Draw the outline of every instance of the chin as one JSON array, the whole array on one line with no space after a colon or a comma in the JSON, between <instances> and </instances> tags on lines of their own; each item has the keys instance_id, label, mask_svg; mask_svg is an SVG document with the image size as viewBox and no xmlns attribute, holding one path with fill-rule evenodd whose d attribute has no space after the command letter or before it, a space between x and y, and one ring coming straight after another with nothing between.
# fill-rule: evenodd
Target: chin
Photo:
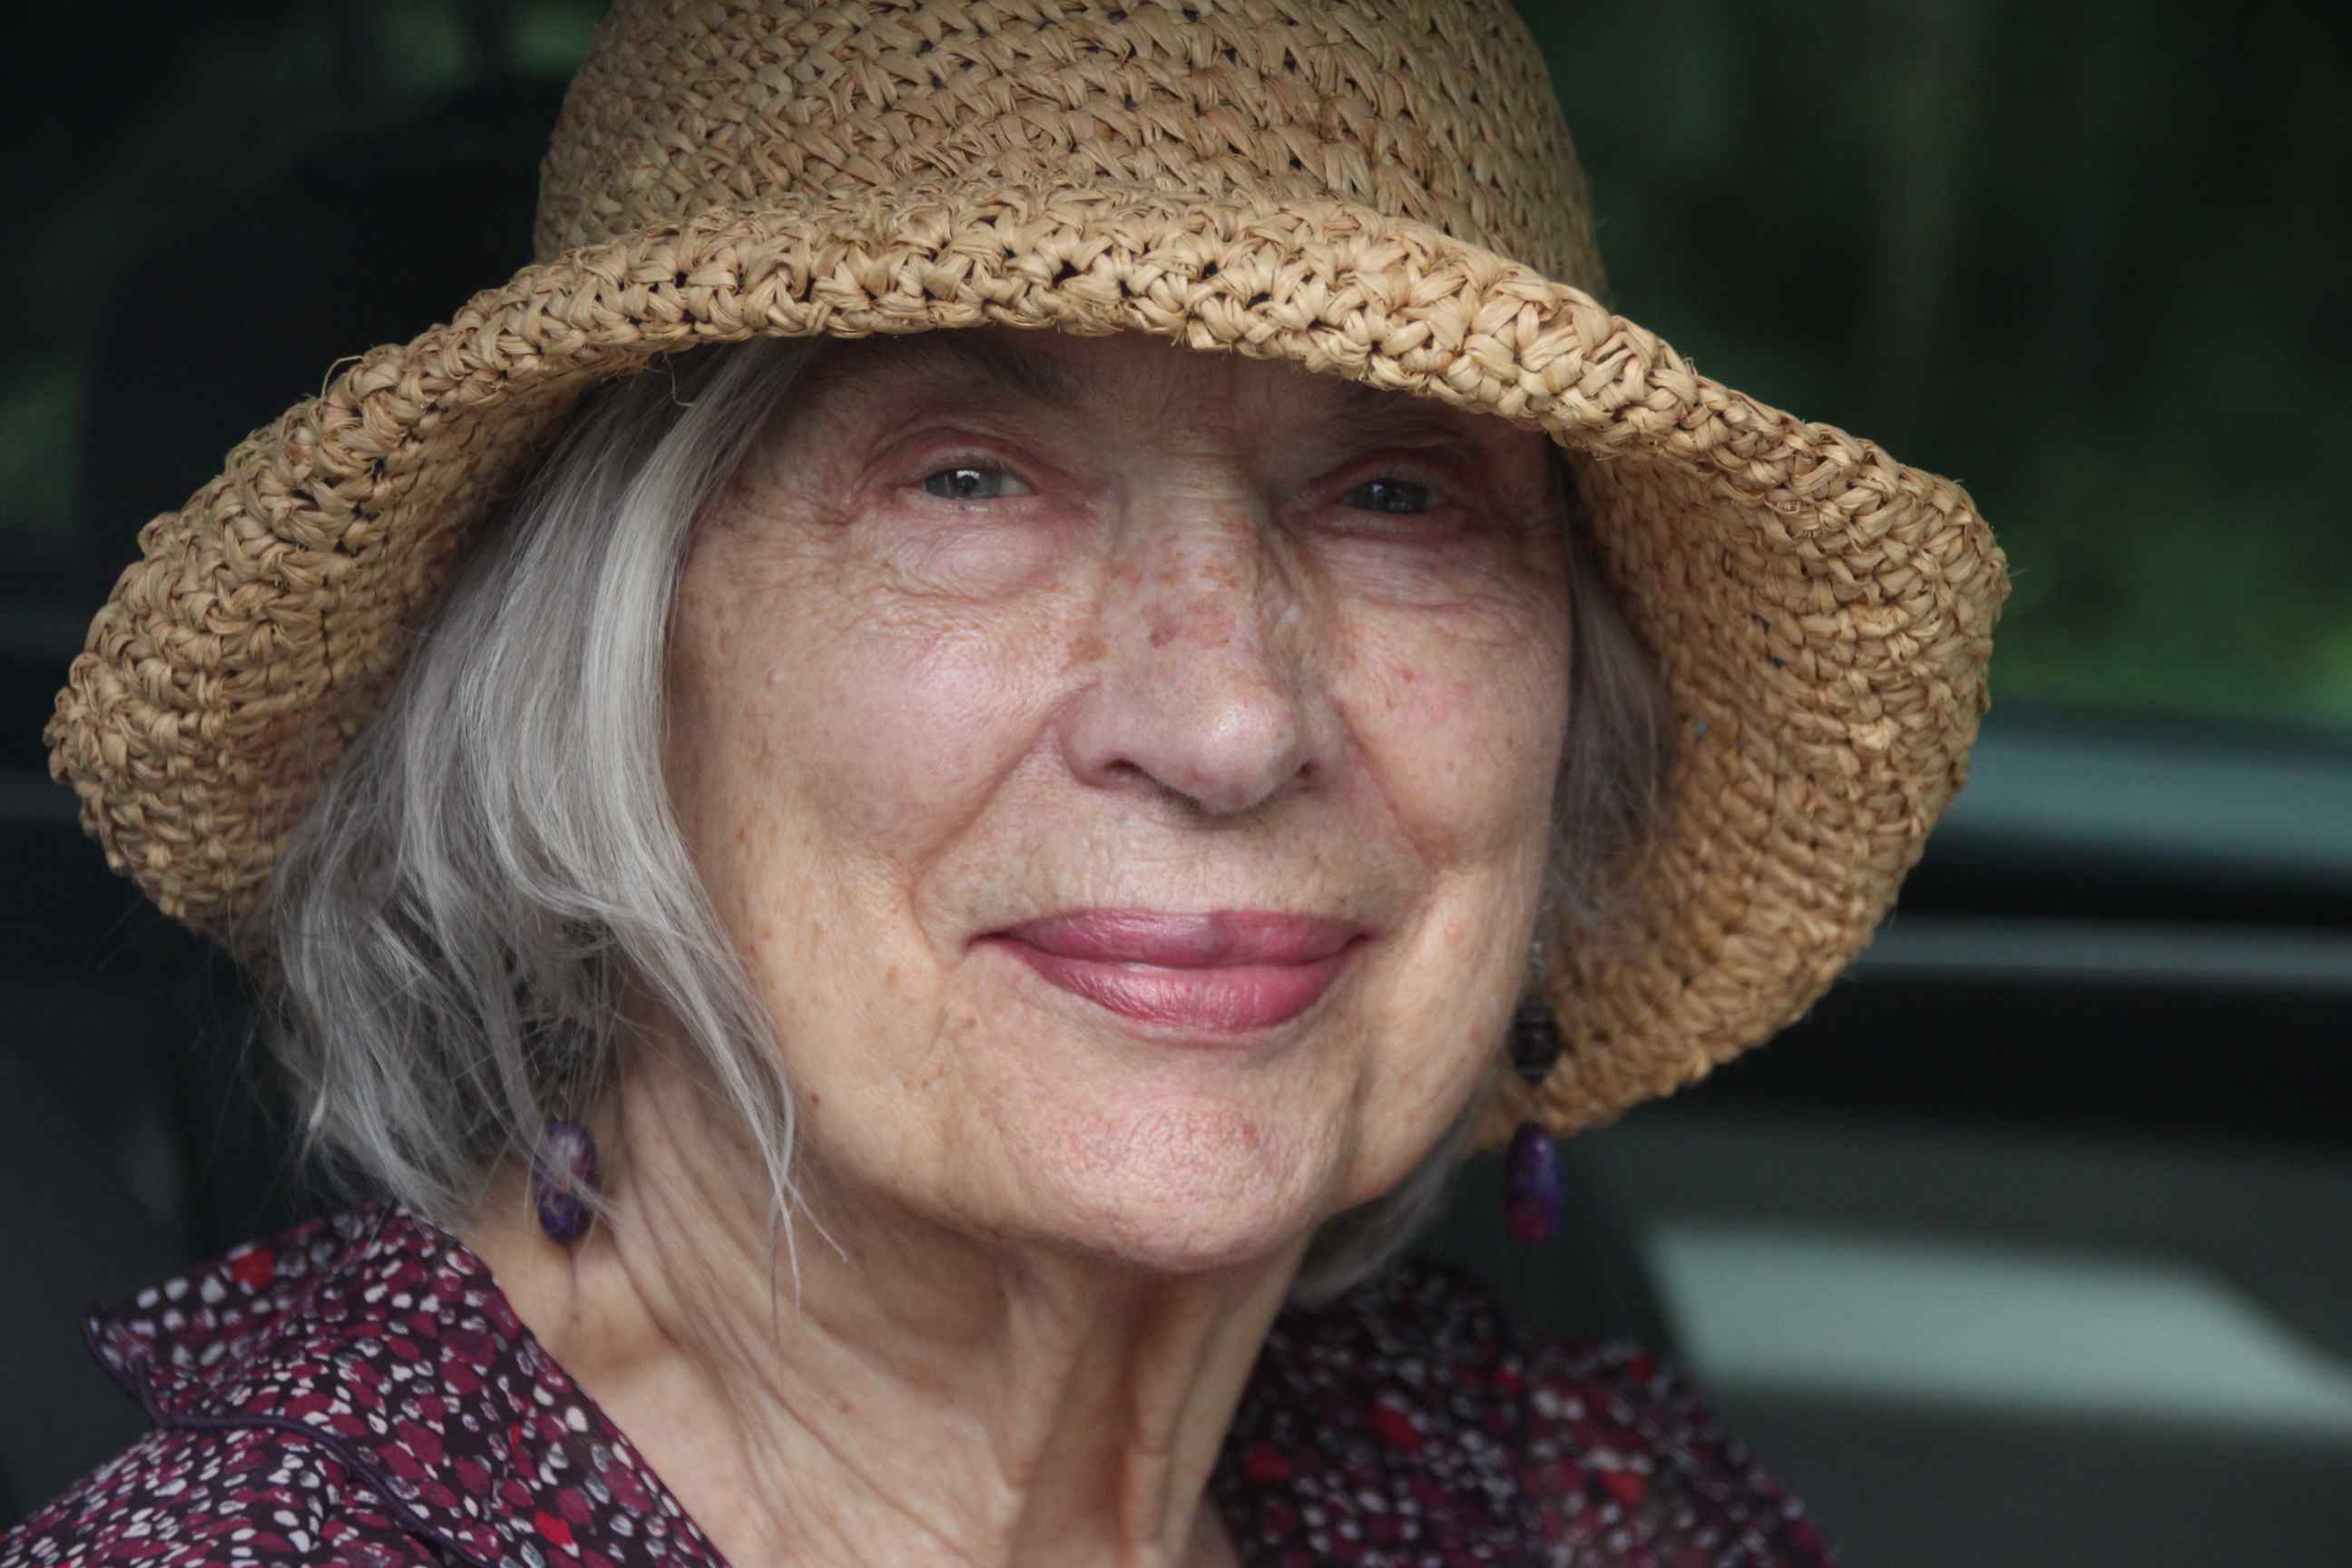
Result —
<instances>
[{"instance_id":1,"label":"chin","mask_svg":"<svg viewBox=\"0 0 2352 1568\"><path fill-rule=\"evenodd\" d=\"M1247 1268L1294 1255L1330 1210L1329 1191L1338 1175L1332 1160L1304 1139L1273 1136L1254 1117L1225 1105L1180 1104L1153 1107L1073 1136L1066 1126L1053 1142L1032 1145L1051 1152L1034 1190L1055 1213L1045 1226L1063 1245L1128 1268L1175 1277Z\"/></svg>"}]
</instances>

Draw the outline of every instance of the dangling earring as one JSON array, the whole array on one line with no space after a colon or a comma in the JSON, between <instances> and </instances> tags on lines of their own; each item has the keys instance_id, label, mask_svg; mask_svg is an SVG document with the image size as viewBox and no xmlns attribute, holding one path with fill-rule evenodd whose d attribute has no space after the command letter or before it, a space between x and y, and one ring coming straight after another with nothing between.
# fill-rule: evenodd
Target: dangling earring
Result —
<instances>
[{"instance_id":1,"label":"dangling earring","mask_svg":"<svg viewBox=\"0 0 2352 1568\"><path fill-rule=\"evenodd\" d=\"M1518 1242L1533 1244L1549 1240L1559 1230L1564 1201L1558 1151L1543 1122L1531 1119L1521 1123L1511 1139L1506 1157L1505 1218L1508 1233ZM1510 1038L1511 1065L1531 1087L1541 1084L1563 1050L1560 1034L1547 1005L1538 997L1523 1004L1513 1021Z\"/></svg>"},{"instance_id":2,"label":"dangling earring","mask_svg":"<svg viewBox=\"0 0 2352 1568\"><path fill-rule=\"evenodd\" d=\"M532 1165L530 1188L538 1221L551 1241L567 1247L577 1242L589 1228L594 1214L588 1198L597 1181L597 1163L593 1139L583 1124L559 1119L547 1120Z\"/></svg>"}]
</instances>

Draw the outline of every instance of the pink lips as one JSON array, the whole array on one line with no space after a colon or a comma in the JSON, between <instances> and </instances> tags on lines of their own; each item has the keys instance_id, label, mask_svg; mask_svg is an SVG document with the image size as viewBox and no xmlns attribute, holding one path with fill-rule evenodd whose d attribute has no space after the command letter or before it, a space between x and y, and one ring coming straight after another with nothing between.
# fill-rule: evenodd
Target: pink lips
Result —
<instances>
[{"instance_id":1,"label":"pink lips","mask_svg":"<svg viewBox=\"0 0 2352 1568\"><path fill-rule=\"evenodd\" d=\"M1136 910L1092 910L1033 921L993 935L1045 981L1122 1016L1168 1026L1222 1033L1240 1033L1277 1026L1304 1013L1326 991L1346 963L1363 928L1318 917L1241 910L1181 916Z\"/></svg>"}]
</instances>

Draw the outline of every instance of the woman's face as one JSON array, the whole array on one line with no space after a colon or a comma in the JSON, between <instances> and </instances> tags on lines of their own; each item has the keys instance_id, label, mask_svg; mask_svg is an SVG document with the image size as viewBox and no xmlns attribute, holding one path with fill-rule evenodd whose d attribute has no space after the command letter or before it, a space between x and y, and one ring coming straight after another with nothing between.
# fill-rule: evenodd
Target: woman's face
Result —
<instances>
[{"instance_id":1,"label":"woman's face","mask_svg":"<svg viewBox=\"0 0 2352 1568\"><path fill-rule=\"evenodd\" d=\"M800 1156L820 1192L879 1199L963 1234L1188 1270L1265 1258L1404 1178L1467 1102L1522 985L1565 718L1569 627L1560 518L1541 436L1339 380L1147 339L988 330L845 343L829 350L758 446L689 555L671 653L670 779L691 855L780 1029L776 1044L803 1113Z\"/></svg>"}]
</instances>

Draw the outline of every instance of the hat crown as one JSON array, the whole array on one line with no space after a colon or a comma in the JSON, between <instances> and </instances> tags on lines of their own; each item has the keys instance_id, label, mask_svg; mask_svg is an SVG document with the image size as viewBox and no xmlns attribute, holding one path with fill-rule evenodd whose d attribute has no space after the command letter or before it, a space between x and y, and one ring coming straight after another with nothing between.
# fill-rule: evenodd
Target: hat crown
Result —
<instances>
[{"instance_id":1,"label":"hat crown","mask_svg":"<svg viewBox=\"0 0 2352 1568\"><path fill-rule=\"evenodd\" d=\"M621 0L616 1L568 96L543 166L536 242L538 258L720 209L797 205L815 197L1002 187L1050 191L1101 187L1278 202L1344 201L1427 225L1597 294L1602 283L1584 182L1538 51L1507 0Z\"/></svg>"}]
</instances>

